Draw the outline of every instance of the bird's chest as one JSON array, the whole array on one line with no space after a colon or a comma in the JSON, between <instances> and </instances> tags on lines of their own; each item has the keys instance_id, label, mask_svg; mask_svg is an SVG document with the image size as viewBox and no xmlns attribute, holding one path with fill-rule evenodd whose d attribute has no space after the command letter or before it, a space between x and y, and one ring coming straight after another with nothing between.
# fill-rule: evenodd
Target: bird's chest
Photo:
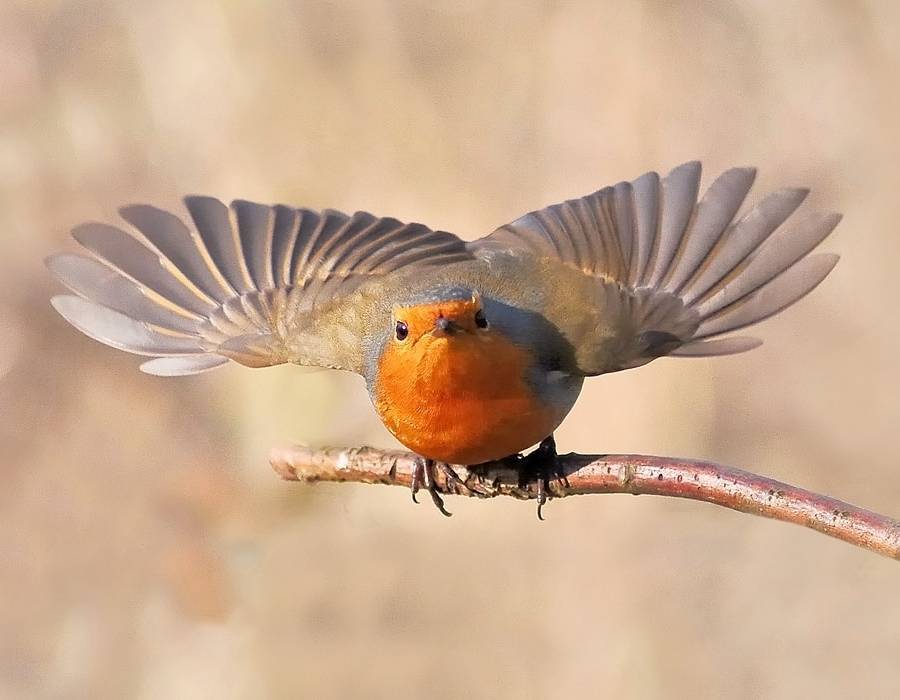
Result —
<instances>
[{"instance_id":1,"label":"bird's chest","mask_svg":"<svg viewBox=\"0 0 900 700\"><path fill-rule=\"evenodd\" d=\"M394 352L389 346L381 357L377 379L372 389L373 402L383 422L404 445L418 454L440 461L456 464L476 464L504 457L522 450L540 441L554 430L562 418L558 409L543 401L527 378L531 359L526 351L504 340L487 337L436 339L426 349L412 353Z\"/></svg>"}]
</instances>

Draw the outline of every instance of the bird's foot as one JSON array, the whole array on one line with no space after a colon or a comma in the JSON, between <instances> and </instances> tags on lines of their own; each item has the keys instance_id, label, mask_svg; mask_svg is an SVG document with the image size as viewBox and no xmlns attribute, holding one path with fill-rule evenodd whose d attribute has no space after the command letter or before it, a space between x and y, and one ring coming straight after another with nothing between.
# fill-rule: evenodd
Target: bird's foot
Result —
<instances>
[{"instance_id":1,"label":"bird's foot","mask_svg":"<svg viewBox=\"0 0 900 700\"><path fill-rule=\"evenodd\" d=\"M448 492L457 492L459 488L466 488L465 484L449 464L435 462L434 460L418 457L411 484L411 495L414 502L418 503L416 496L419 489L423 487L428 491L432 501L437 509L444 515L449 517L453 514L446 510L443 499L438 489L435 477L438 471L443 474Z\"/></svg>"},{"instance_id":2,"label":"bird's foot","mask_svg":"<svg viewBox=\"0 0 900 700\"><path fill-rule=\"evenodd\" d=\"M548 487L555 479L558 484L557 489L562 492L570 486L559 461L554 437L551 435L541 442L537 448L527 455L516 454L493 463L470 466L468 471L475 476L475 480L463 481L449 464L417 456L410 488L413 501L418 503L417 494L422 487L427 490L435 507L445 516L453 515L446 508L436 480L437 473L443 475L446 493L458 493L462 492L483 497L493 495L485 483L486 476L483 469L499 464L515 470L519 473L519 488L529 489L534 485L536 493L538 519L543 521L542 509L552 495Z\"/></svg>"},{"instance_id":3,"label":"bird's foot","mask_svg":"<svg viewBox=\"0 0 900 700\"><path fill-rule=\"evenodd\" d=\"M541 442L537 448L527 455L520 457L519 466L520 488L530 488L531 484L536 484L537 516L539 520L543 520L542 509L550 496L547 485L556 479L561 490L569 487L569 482L560 465L554 437L551 435Z\"/></svg>"}]
</instances>

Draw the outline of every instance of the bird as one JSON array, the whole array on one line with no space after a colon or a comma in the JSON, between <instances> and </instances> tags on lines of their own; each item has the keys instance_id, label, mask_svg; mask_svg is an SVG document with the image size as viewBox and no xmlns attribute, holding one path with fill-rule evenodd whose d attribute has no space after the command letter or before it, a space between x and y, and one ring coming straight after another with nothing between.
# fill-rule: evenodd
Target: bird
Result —
<instances>
[{"instance_id":1,"label":"bird","mask_svg":"<svg viewBox=\"0 0 900 700\"><path fill-rule=\"evenodd\" d=\"M781 188L741 211L756 176L756 168L735 166L718 176L700 197L701 163L691 160L660 176L655 170L580 197L534 210L470 243L446 231L360 211L353 214L235 200L228 205L208 195L183 198L189 220L143 203L118 210L127 227L85 222L71 233L89 255L61 251L45 259L48 268L71 292L50 299L59 314L84 334L114 348L149 357L139 369L160 376L193 375L233 362L254 368L290 363L354 372L364 378L373 407L388 430L418 457L412 494L425 487L439 510L448 515L436 485L436 474L457 477L452 465L476 466L513 459L526 485L535 486L539 519L551 479L560 478L554 433L574 405L587 378L642 366L660 357L708 357L746 352L762 344L757 337L732 334L786 309L815 288L837 264L837 254L812 252L840 222L841 214L801 209L809 189Z\"/></svg>"}]
</instances>

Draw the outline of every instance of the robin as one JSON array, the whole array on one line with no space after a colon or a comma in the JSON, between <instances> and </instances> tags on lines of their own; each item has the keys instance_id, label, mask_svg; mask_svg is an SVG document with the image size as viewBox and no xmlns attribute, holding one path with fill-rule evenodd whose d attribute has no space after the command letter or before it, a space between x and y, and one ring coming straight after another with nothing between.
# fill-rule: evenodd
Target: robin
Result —
<instances>
[{"instance_id":1,"label":"robin","mask_svg":"<svg viewBox=\"0 0 900 700\"><path fill-rule=\"evenodd\" d=\"M52 297L54 308L83 333L112 347L150 357L140 369L156 376L190 375L235 362L254 368L289 363L352 371L363 376L378 416L398 440L421 457L412 492L425 485L439 509L446 514L433 477L439 469L453 480L452 465L478 465L514 456L540 442L536 460L520 460L524 480L536 482L539 518L548 479L556 476L554 432L572 408L587 377L638 367L662 356L699 357L741 353L762 344L756 337L727 335L782 311L816 287L836 265L837 254L809 254L840 222L835 213L794 214L809 192L805 189L779 189L736 218L755 178L755 168L731 168L714 181L698 202L701 163L689 161L661 178L656 172L527 214L481 239L467 243L453 234L362 212L353 215L237 200L227 206L215 198L191 195L184 200L193 225L147 204L119 210L134 232L99 223L78 225L72 235L94 257L62 252L47 258L49 269L75 294Z\"/></svg>"}]
</instances>

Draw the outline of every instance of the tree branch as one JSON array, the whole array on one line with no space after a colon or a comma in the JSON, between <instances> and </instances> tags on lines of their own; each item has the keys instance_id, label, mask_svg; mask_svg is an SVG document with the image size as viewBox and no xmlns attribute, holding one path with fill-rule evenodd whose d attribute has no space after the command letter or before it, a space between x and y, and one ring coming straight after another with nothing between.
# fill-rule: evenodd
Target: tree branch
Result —
<instances>
[{"instance_id":1,"label":"tree branch","mask_svg":"<svg viewBox=\"0 0 900 700\"><path fill-rule=\"evenodd\" d=\"M704 501L739 511L801 525L871 551L900 560L900 521L846 503L768 478L734 468L701 461L637 455L569 455L560 455L560 464L568 482L567 487L557 480L548 487L553 497L588 494L614 493L643 494L676 497ZM283 479L307 482L332 481L411 486L416 459L411 453L361 448L313 450L305 447L274 448L270 454L270 464ZM440 492L489 498L501 495L524 499L536 498L536 491L519 486L518 471L498 463L473 469L455 467L463 485L449 484L439 473L436 486Z\"/></svg>"}]
</instances>

